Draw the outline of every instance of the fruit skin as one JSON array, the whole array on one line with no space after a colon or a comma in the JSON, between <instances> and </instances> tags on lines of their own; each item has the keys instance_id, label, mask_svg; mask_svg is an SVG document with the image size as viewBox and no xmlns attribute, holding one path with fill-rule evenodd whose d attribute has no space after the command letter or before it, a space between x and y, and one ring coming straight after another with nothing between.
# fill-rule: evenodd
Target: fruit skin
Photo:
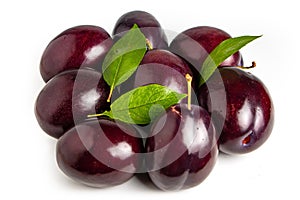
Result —
<instances>
[{"instance_id":1,"label":"fruit skin","mask_svg":"<svg viewBox=\"0 0 300 200\"><path fill-rule=\"evenodd\" d=\"M204 26L199 26L184 31L176 36L173 40L170 45L170 50L178 55L182 57L194 66L198 72L200 72L202 64L207 57L209 53L210 53L223 41L232 37L229 34L222 30L214 27ZM241 54L238 52L228 58L223 62L222 62L220 66L240 66L243 64Z\"/></svg>"},{"instance_id":2,"label":"fruit skin","mask_svg":"<svg viewBox=\"0 0 300 200\"><path fill-rule=\"evenodd\" d=\"M166 50L156 49L147 52L133 76L128 79L125 83L120 86L120 93L122 94L131 90L131 89L150 84L159 84L167 87L179 93L187 93L187 84L185 76L187 74L194 76L189 66L186 62L176 55ZM194 94L194 100L196 98ZM185 101L186 99L182 100Z\"/></svg>"},{"instance_id":3,"label":"fruit skin","mask_svg":"<svg viewBox=\"0 0 300 200\"><path fill-rule=\"evenodd\" d=\"M185 75L189 74L193 76L192 72L188 64L183 60L179 57L172 53L166 50L153 50L146 53L137 70L134 77L134 88L152 83L156 83L167 87L179 93L187 93L187 85Z\"/></svg>"},{"instance_id":4,"label":"fruit skin","mask_svg":"<svg viewBox=\"0 0 300 200\"><path fill-rule=\"evenodd\" d=\"M226 68L221 68L211 76L207 83L201 87L198 93L198 98L199 104L209 111L210 113L214 113L214 120L216 127L221 133L219 140L219 149L223 152L229 154L241 154L250 152L258 148L267 140L271 133L274 122L274 107L269 93L263 82L253 75L237 68L228 67ZM223 95L227 97L225 100L218 97ZM217 77L217 72L219 72L221 77L219 80ZM224 121L224 125L220 123ZM213 104L219 106L212 106Z\"/></svg>"},{"instance_id":5,"label":"fruit skin","mask_svg":"<svg viewBox=\"0 0 300 200\"><path fill-rule=\"evenodd\" d=\"M173 190L186 189L198 185L209 175L216 161L218 153L217 143L214 125L213 124L208 113L202 108L196 105L192 105L189 111L186 104L178 104L168 109L165 114L162 115L153 126L151 136L146 141L146 151L148 154L146 158L146 162L148 169L150 178L157 187L163 190Z\"/></svg>"},{"instance_id":6,"label":"fruit skin","mask_svg":"<svg viewBox=\"0 0 300 200\"><path fill-rule=\"evenodd\" d=\"M60 169L69 177L81 183L94 187L105 187L117 185L129 180L140 167L142 160L141 154L143 151L142 139L138 137L138 135L134 129L128 125L120 122L116 122L108 119L98 119L80 124L70 130L58 140L56 151L57 162Z\"/></svg>"},{"instance_id":7,"label":"fruit skin","mask_svg":"<svg viewBox=\"0 0 300 200\"><path fill-rule=\"evenodd\" d=\"M113 32L114 38L118 39L119 38L124 34L124 32L129 30L134 26L132 25L137 24L140 29L148 40L149 40L153 47L153 48L162 49L166 49L168 46L167 38L160 24L153 15L144 11L133 11L126 13L119 18L115 25Z\"/></svg>"},{"instance_id":8,"label":"fruit skin","mask_svg":"<svg viewBox=\"0 0 300 200\"><path fill-rule=\"evenodd\" d=\"M83 67L87 67L101 70L101 64L106 54L112 45L112 40L110 36L103 28L95 26L87 25L79 26L73 27L64 31L54 38L48 45L44 51L40 63L40 72L44 81L47 82L54 76L59 73L63 71L73 69L77 69Z\"/></svg>"},{"instance_id":9,"label":"fruit skin","mask_svg":"<svg viewBox=\"0 0 300 200\"><path fill-rule=\"evenodd\" d=\"M94 70L88 69L82 69L78 70L71 70L63 72L59 74L49 81L41 91L37 98L35 105L35 114L38 122L41 127L46 133L55 138L58 138L75 125L75 123L79 123L86 120L88 114L99 113L103 112L105 110L109 109L109 104L107 100L110 88L105 82L100 73Z\"/></svg>"}]
</instances>

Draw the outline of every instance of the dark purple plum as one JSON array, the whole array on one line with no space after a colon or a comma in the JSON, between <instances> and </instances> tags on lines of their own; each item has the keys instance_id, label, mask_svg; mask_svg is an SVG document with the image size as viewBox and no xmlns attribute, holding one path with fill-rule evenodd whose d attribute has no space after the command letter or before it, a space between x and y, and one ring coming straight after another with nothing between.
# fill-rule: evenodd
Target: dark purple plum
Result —
<instances>
[{"instance_id":1,"label":"dark purple plum","mask_svg":"<svg viewBox=\"0 0 300 200\"><path fill-rule=\"evenodd\" d=\"M85 120L88 114L100 113L110 108L107 100L110 88L105 82L101 75L101 73L91 69L81 69L79 70L71 70L63 72L57 75L48 82L37 97L35 108L36 117L41 128L48 134L53 137L58 138L62 135L69 129L73 127L75 123L79 123Z\"/></svg>"},{"instance_id":2,"label":"dark purple plum","mask_svg":"<svg viewBox=\"0 0 300 200\"><path fill-rule=\"evenodd\" d=\"M190 110L188 109L187 104L179 104L171 107L154 123L150 137L146 141L146 149L147 155L146 160L146 164L148 168L148 174L155 185L162 190L173 190L186 189L198 185L209 175L215 164L218 152L216 135L214 126L207 111L196 105L192 105Z\"/></svg>"},{"instance_id":3,"label":"dark purple plum","mask_svg":"<svg viewBox=\"0 0 300 200\"><path fill-rule=\"evenodd\" d=\"M112 40L109 34L105 30L100 27L88 25L79 26L73 27L64 31L57 36L49 43L44 52L41 59L40 66L40 72L45 82L49 80L54 76L59 73L63 71L73 69L77 69L83 67L87 67L96 69L101 70L101 64L106 54L112 45Z\"/></svg>"},{"instance_id":4,"label":"dark purple plum","mask_svg":"<svg viewBox=\"0 0 300 200\"><path fill-rule=\"evenodd\" d=\"M190 63L200 72L202 65L204 61L207 57L209 53L210 53L223 41L232 37L224 31L217 28L206 26L198 26L184 31L176 36L172 42L171 41L170 47L171 51L182 57ZM241 66L243 63L241 55L239 52L237 52L225 60L220 66Z\"/></svg>"},{"instance_id":5,"label":"dark purple plum","mask_svg":"<svg viewBox=\"0 0 300 200\"><path fill-rule=\"evenodd\" d=\"M115 25L113 32L113 34L116 38L117 39L121 37L124 33L132 28L134 24L137 24L145 36L149 41L151 44L153 48L164 49L166 49L168 46L167 38L165 34L163 29L161 27L160 23L156 20L154 16L144 11L133 11L126 13L119 18Z\"/></svg>"},{"instance_id":6,"label":"dark purple plum","mask_svg":"<svg viewBox=\"0 0 300 200\"><path fill-rule=\"evenodd\" d=\"M98 119L80 124L66 132L58 141L57 146L57 162L60 169L69 177L81 183L94 187L105 187L117 185L125 182L130 179L139 168L141 166L142 160L143 145L142 140L134 129L128 125L120 122L116 122L108 119Z\"/></svg>"},{"instance_id":7,"label":"dark purple plum","mask_svg":"<svg viewBox=\"0 0 300 200\"><path fill-rule=\"evenodd\" d=\"M147 52L144 57L139 66L134 77L134 88L152 83L156 83L167 87L179 93L187 93L187 83L185 77L186 74L193 76L192 72L188 64L183 60L179 57L172 53L166 50L153 50Z\"/></svg>"},{"instance_id":8,"label":"dark purple plum","mask_svg":"<svg viewBox=\"0 0 300 200\"><path fill-rule=\"evenodd\" d=\"M200 88L198 92L198 98L199 104L213 114L216 127L221 133L219 140L219 149L223 152L229 154L239 154L251 152L261 146L267 139L271 133L274 121L274 109L271 98L268 91L263 82L253 75L237 68L231 67L226 67L222 68L219 68L210 78L205 85ZM224 95L226 99L219 98L220 94ZM221 79L217 77L218 72L221 77ZM219 122L225 122L221 126ZM223 106L211 106L216 105L225 105Z\"/></svg>"},{"instance_id":9,"label":"dark purple plum","mask_svg":"<svg viewBox=\"0 0 300 200\"><path fill-rule=\"evenodd\" d=\"M145 85L152 84L159 84L167 87L179 93L187 93L187 84L185 76L187 74L193 76L192 72L188 64L183 60L179 57L172 53L166 50L156 49L147 52L144 57L135 73L125 84L121 85L120 90L122 94L134 88Z\"/></svg>"}]
</instances>

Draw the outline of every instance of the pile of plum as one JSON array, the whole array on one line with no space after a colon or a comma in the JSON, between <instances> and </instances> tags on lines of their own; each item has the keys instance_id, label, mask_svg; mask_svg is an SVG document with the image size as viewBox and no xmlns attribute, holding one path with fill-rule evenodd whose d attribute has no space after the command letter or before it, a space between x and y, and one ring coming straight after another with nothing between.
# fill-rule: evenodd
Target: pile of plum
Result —
<instances>
[{"instance_id":1,"label":"pile of plum","mask_svg":"<svg viewBox=\"0 0 300 200\"><path fill-rule=\"evenodd\" d=\"M179 34L169 43L164 30L152 15L143 11L132 11L121 16L115 26L111 37L104 29L96 26L86 25L73 27L62 32L51 41L43 53L40 64L40 73L46 84L38 96L35 105L35 114L40 127L49 135L58 139L56 151L58 166L66 175L79 182L94 187L106 187L124 183L137 173L147 173L154 184L162 190L176 190L188 188L198 185L208 176L215 164L219 151L228 154L241 154L250 152L261 146L267 139L272 131L274 120L274 108L268 91L262 81L244 69L241 53L237 51L223 61L206 81L200 85L202 78L201 73L205 60L216 47L232 36L217 28L206 26L200 26L189 29ZM115 66L126 66L113 73L104 72L102 67L106 58L118 53L117 44L136 25L145 37L146 50L141 60L134 59L135 54L130 52L116 61L112 61ZM115 103L115 107L127 104L137 105L136 101L142 104L153 101L157 102L149 107L149 112L156 112L161 103L167 106L147 123L140 123L145 118L142 105L134 114L135 120L132 124L115 116L124 113L122 109L110 115L100 113L109 113ZM127 74L122 83L113 86L106 81L115 80L119 73ZM133 61L137 63L136 69L126 69ZM122 98L122 94L135 94L135 98ZM169 100L184 94L175 101ZM160 97L160 91L164 91L164 97ZM128 43L122 46L131 46L129 39ZM150 91L148 96L142 91ZM172 105L164 104L167 100ZM153 87L145 88L153 83Z\"/></svg>"}]
</instances>

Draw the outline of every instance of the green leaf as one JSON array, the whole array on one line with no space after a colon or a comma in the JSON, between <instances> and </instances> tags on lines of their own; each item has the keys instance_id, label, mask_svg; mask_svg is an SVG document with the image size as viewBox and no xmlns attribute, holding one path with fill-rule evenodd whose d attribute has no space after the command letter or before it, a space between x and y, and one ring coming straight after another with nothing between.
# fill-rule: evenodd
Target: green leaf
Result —
<instances>
[{"instance_id":1,"label":"green leaf","mask_svg":"<svg viewBox=\"0 0 300 200\"><path fill-rule=\"evenodd\" d=\"M237 52L238 51L243 47L254 40L262 36L242 36L240 37L230 38L220 43L210 54L206 59L204 62L200 72L202 78L200 81L200 86L208 80L218 66L225 60L230 56Z\"/></svg>"},{"instance_id":2,"label":"green leaf","mask_svg":"<svg viewBox=\"0 0 300 200\"><path fill-rule=\"evenodd\" d=\"M115 43L107 54L105 58L102 66L103 76L105 80L111 87L110 94L108 100L109 102L112 92L116 86L122 83L128 79L134 72L140 63L147 49L146 43L146 39L145 37L136 24L135 24L131 30L130 30L121 38Z\"/></svg>"},{"instance_id":3,"label":"green leaf","mask_svg":"<svg viewBox=\"0 0 300 200\"><path fill-rule=\"evenodd\" d=\"M180 94L175 92L164 86L156 84L151 84L146 86L142 86L132 90L126 93L114 101L111 105L111 111L106 111L100 115L110 116L110 118L120 120L127 123L136 124L147 124L149 123L169 107L175 104L180 100L187 96L184 94Z\"/></svg>"}]
</instances>

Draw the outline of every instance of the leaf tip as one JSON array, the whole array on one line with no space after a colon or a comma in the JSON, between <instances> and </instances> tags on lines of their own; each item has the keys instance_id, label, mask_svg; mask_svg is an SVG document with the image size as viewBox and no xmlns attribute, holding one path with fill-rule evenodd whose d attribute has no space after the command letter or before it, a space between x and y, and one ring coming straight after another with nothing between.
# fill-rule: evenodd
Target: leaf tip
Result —
<instances>
[{"instance_id":1,"label":"leaf tip","mask_svg":"<svg viewBox=\"0 0 300 200\"><path fill-rule=\"evenodd\" d=\"M263 35L262 33L261 35L251 36L255 39L257 39L262 37Z\"/></svg>"},{"instance_id":2,"label":"leaf tip","mask_svg":"<svg viewBox=\"0 0 300 200\"><path fill-rule=\"evenodd\" d=\"M132 27L132 29L136 29L140 27L135 23Z\"/></svg>"}]
</instances>

